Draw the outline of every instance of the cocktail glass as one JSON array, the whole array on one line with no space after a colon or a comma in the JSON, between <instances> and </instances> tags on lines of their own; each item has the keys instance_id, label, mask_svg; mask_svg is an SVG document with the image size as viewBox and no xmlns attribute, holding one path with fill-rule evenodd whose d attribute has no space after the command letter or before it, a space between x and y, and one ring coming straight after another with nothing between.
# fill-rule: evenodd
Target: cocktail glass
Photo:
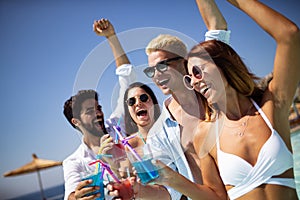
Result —
<instances>
[{"instance_id":1,"label":"cocktail glass","mask_svg":"<svg viewBox=\"0 0 300 200\"><path fill-rule=\"evenodd\" d=\"M159 177L159 174L155 165L152 164L153 155L152 154L150 146L148 144L144 144L143 146L136 148L134 148L135 154L131 151L127 151L127 156L130 161L135 168L137 174L140 179L141 183L145 185L146 184ZM138 154L138 156L135 155Z\"/></svg>"}]
</instances>

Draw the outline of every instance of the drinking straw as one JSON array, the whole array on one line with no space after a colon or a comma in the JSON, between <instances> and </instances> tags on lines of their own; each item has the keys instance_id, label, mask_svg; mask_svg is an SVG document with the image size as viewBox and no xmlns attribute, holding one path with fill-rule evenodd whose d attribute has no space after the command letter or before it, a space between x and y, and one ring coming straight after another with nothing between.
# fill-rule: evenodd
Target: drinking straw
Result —
<instances>
[{"instance_id":1,"label":"drinking straw","mask_svg":"<svg viewBox=\"0 0 300 200\"><path fill-rule=\"evenodd\" d=\"M133 134L123 139L125 140L129 140L139 135L138 134L138 133L134 134Z\"/></svg>"},{"instance_id":2,"label":"drinking straw","mask_svg":"<svg viewBox=\"0 0 300 200\"><path fill-rule=\"evenodd\" d=\"M118 144L119 136L118 134L115 134L114 143L117 144ZM118 120L117 125L119 128L121 121L121 116Z\"/></svg>"},{"instance_id":3,"label":"drinking straw","mask_svg":"<svg viewBox=\"0 0 300 200\"><path fill-rule=\"evenodd\" d=\"M104 173L106 169L107 171L114 180L116 182L120 183L120 181L117 177L113 172L107 163L105 163L101 160L99 159L91 163L88 164L90 165L95 164L97 163L101 165L102 166L102 170L101 177L103 180Z\"/></svg>"},{"instance_id":4,"label":"drinking straw","mask_svg":"<svg viewBox=\"0 0 300 200\"><path fill-rule=\"evenodd\" d=\"M110 154L97 154L96 158L97 156L97 159L101 159L103 157L108 157L112 158L113 156ZM95 170L95 174L97 174L98 173L100 168L100 164L98 163L96 166Z\"/></svg>"},{"instance_id":5,"label":"drinking straw","mask_svg":"<svg viewBox=\"0 0 300 200\"><path fill-rule=\"evenodd\" d=\"M98 156L99 158L103 157L107 157L112 158L114 156L110 154L98 154L97 158Z\"/></svg>"},{"instance_id":6,"label":"drinking straw","mask_svg":"<svg viewBox=\"0 0 300 200\"><path fill-rule=\"evenodd\" d=\"M102 167L100 176L103 181L103 177L105 172L105 168L103 167ZM98 164L99 164L99 163L98 162Z\"/></svg>"},{"instance_id":7,"label":"drinking straw","mask_svg":"<svg viewBox=\"0 0 300 200\"><path fill-rule=\"evenodd\" d=\"M100 164L98 162L97 166L96 164L95 173L98 174L100 168ZM96 159L100 159L101 158L100 154L101 156L100 152L100 148L99 147L99 151L96 157L98 158Z\"/></svg>"},{"instance_id":8,"label":"drinking straw","mask_svg":"<svg viewBox=\"0 0 300 200\"><path fill-rule=\"evenodd\" d=\"M118 126L120 126L121 118L122 118L121 116L118 120L117 125Z\"/></svg>"},{"instance_id":9,"label":"drinking straw","mask_svg":"<svg viewBox=\"0 0 300 200\"><path fill-rule=\"evenodd\" d=\"M124 139L120 131L121 131L121 128L118 126L113 126L114 129L119 136L123 145L128 147L128 148L136 158L137 160L141 162L142 160L142 159L138 154L132 147L128 142L128 140Z\"/></svg>"},{"instance_id":10,"label":"drinking straw","mask_svg":"<svg viewBox=\"0 0 300 200\"><path fill-rule=\"evenodd\" d=\"M111 182L110 178L108 174L106 174L106 175L108 182Z\"/></svg>"},{"instance_id":11,"label":"drinking straw","mask_svg":"<svg viewBox=\"0 0 300 200\"><path fill-rule=\"evenodd\" d=\"M110 154L101 154L100 150L102 149L100 148L99 148L97 156L97 159L100 159L102 157L108 157L112 158L113 156ZM98 173L100 166L99 162L96 166L95 173Z\"/></svg>"},{"instance_id":12,"label":"drinking straw","mask_svg":"<svg viewBox=\"0 0 300 200\"><path fill-rule=\"evenodd\" d=\"M118 139L118 134L115 134L114 143L117 144L118 144L118 143L119 137Z\"/></svg>"},{"instance_id":13,"label":"drinking straw","mask_svg":"<svg viewBox=\"0 0 300 200\"><path fill-rule=\"evenodd\" d=\"M120 131L121 131L121 128L118 126L113 126L113 127L115 131L119 136L123 145L128 147L128 148L131 152L136 158L140 163L146 171L147 171L151 172L150 171L146 165L142 162L142 159L135 150L129 143L127 138L124 139ZM154 176L150 173L149 174L153 180Z\"/></svg>"},{"instance_id":14,"label":"drinking straw","mask_svg":"<svg viewBox=\"0 0 300 200\"><path fill-rule=\"evenodd\" d=\"M129 168L127 166L126 168L127 176L129 179L130 175Z\"/></svg>"}]
</instances>

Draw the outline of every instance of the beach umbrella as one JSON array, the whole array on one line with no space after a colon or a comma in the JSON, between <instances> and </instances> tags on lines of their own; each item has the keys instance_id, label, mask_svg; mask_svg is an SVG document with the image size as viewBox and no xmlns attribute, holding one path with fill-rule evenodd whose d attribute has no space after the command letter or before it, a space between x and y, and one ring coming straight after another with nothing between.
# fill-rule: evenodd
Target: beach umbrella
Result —
<instances>
[{"instance_id":1,"label":"beach umbrella","mask_svg":"<svg viewBox=\"0 0 300 200\"><path fill-rule=\"evenodd\" d=\"M36 154L32 154L33 160L30 162L14 170L4 173L3 176L6 177L15 176L29 173L33 172L37 172L40 189L42 197L42 199L46 199L44 194L43 189L40 173L40 170L62 165L62 163L61 161L57 161L41 159L36 156Z\"/></svg>"}]
</instances>

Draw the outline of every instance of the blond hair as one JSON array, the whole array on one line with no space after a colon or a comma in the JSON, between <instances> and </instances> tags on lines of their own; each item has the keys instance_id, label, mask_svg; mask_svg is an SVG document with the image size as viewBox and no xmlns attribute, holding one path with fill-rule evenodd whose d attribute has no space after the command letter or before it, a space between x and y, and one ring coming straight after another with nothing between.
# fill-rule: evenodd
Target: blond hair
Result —
<instances>
[{"instance_id":1,"label":"blond hair","mask_svg":"<svg viewBox=\"0 0 300 200\"><path fill-rule=\"evenodd\" d=\"M166 51L177 55L183 57L185 57L187 54L187 48L186 46L178 37L166 34L160 34L155 38L150 41L146 48L146 54L148 55L153 52L160 50Z\"/></svg>"}]
</instances>

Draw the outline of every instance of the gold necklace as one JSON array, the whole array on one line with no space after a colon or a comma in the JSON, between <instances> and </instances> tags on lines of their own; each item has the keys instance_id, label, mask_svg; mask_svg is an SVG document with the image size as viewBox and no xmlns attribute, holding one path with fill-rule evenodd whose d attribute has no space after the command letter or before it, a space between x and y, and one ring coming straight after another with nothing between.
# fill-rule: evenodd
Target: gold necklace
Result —
<instances>
[{"instance_id":1,"label":"gold necklace","mask_svg":"<svg viewBox=\"0 0 300 200\"><path fill-rule=\"evenodd\" d=\"M224 126L229 127L227 128L232 128L231 131L235 131L234 135L239 135L241 137L243 136L248 125L248 120L249 122L250 115L249 113L252 107L253 107L253 103L249 108L246 114L247 116L245 120L243 122L239 123L234 123L238 125L233 126L227 125L229 124L224 123ZM226 121L229 121L227 117L226 116Z\"/></svg>"}]
</instances>

